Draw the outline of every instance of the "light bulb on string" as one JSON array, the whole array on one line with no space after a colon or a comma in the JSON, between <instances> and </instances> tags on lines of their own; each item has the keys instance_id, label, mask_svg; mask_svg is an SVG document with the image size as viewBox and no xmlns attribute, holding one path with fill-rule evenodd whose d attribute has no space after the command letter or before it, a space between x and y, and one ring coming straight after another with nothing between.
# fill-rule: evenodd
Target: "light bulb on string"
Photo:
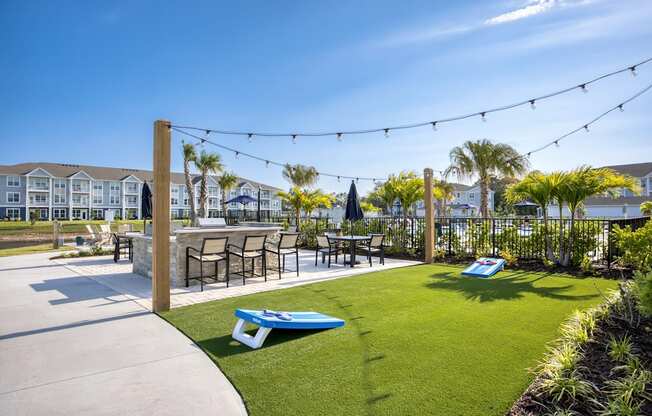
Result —
<instances>
[{"instance_id":1,"label":"light bulb on string","mask_svg":"<svg viewBox=\"0 0 652 416\"><path fill-rule=\"evenodd\" d=\"M485 122L487 121L486 117L486 114L487 113L484 112L480 113L481 117L481 119L484 123Z\"/></svg>"},{"instance_id":2,"label":"light bulb on string","mask_svg":"<svg viewBox=\"0 0 652 416\"><path fill-rule=\"evenodd\" d=\"M359 183L359 178L356 178L356 183Z\"/></svg>"},{"instance_id":3,"label":"light bulb on string","mask_svg":"<svg viewBox=\"0 0 652 416\"><path fill-rule=\"evenodd\" d=\"M637 66L633 66L629 68L631 73L633 77L637 76L636 67Z\"/></svg>"},{"instance_id":4,"label":"light bulb on string","mask_svg":"<svg viewBox=\"0 0 652 416\"><path fill-rule=\"evenodd\" d=\"M294 134L292 136L292 143L295 144L296 144L296 140L297 136L298 135Z\"/></svg>"},{"instance_id":5,"label":"light bulb on string","mask_svg":"<svg viewBox=\"0 0 652 416\"><path fill-rule=\"evenodd\" d=\"M433 132L434 131L437 131L437 122L435 121L431 123L432 127Z\"/></svg>"},{"instance_id":6,"label":"light bulb on string","mask_svg":"<svg viewBox=\"0 0 652 416\"><path fill-rule=\"evenodd\" d=\"M621 104L617 107L619 108L620 112L624 112L624 109L623 104Z\"/></svg>"},{"instance_id":7,"label":"light bulb on string","mask_svg":"<svg viewBox=\"0 0 652 416\"><path fill-rule=\"evenodd\" d=\"M560 147L558 140L554 141L554 143L557 148Z\"/></svg>"},{"instance_id":8,"label":"light bulb on string","mask_svg":"<svg viewBox=\"0 0 652 416\"><path fill-rule=\"evenodd\" d=\"M530 106L532 110L535 110L536 108L535 100L530 100L529 103L530 101Z\"/></svg>"},{"instance_id":9,"label":"light bulb on string","mask_svg":"<svg viewBox=\"0 0 652 416\"><path fill-rule=\"evenodd\" d=\"M588 133L589 132L589 128L588 124L583 126L584 130Z\"/></svg>"},{"instance_id":10,"label":"light bulb on string","mask_svg":"<svg viewBox=\"0 0 652 416\"><path fill-rule=\"evenodd\" d=\"M253 139L253 133L249 133L248 135L248 139L249 143L251 143Z\"/></svg>"},{"instance_id":11,"label":"light bulb on string","mask_svg":"<svg viewBox=\"0 0 652 416\"><path fill-rule=\"evenodd\" d=\"M267 160L266 162L265 160L266 168L269 168L270 161Z\"/></svg>"},{"instance_id":12,"label":"light bulb on string","mask_svg":"<svg viewBox=\"0 0 652 416\"><path fill-rule=\"evenodd\" d=\"M342 140L342 133L338 133L336 134L337 140L341 142Z\"/></svg>"},{"instance_id":13,"label":"light bulb on string","mask_svg":"<svg viewBox=\"0 0 652 416\"><path fill-rule=\"evenodd\" d=\"M239 159L239 154L240 154L237 150L235 153L235 158L238 159Z\"/></svg>"},{"instance_id":14,"label":"light bulb on string","mask_svg":"<svg viewBox=\"0 0 652 416\"><path fill-rule=\"evenodd\" d=\"M384 134L385 138L389 138L390 134L389 133L389 129L387 128L384 129Z\"/></svg>"},{"instance_id":15,"label":"light bulb on string","mask_svg":"<svg viewBox=\"0 0 652 416\"><path fill-rule=\"evenodd\" d=\"M340 182L341 182L341 177L339 176L337 176L337 181Z\"/></svg>"},{"instance_id":16,"label":"light bulb on string","mask_svg":"<svg viewBox=\"0 0 652 416\"><path fill-rule=\"evenodd\" d=\"M580 87L583 93L588 93L588 88L587 90L586 84L581 84Z\"/></svg>"}]
</instances>

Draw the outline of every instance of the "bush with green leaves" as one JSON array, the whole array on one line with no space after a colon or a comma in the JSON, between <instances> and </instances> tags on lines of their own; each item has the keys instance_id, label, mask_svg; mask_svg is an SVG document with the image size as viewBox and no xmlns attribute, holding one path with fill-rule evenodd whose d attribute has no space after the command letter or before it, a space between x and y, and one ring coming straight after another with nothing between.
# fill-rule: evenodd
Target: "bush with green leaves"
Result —
<instances>
[{"instance_id":1,"label":"bush with green leaves","mask_svg":"<svg viewBox=\"0 0 652 416\"><path fill-rule=\"evenodd\" d=\"M630 266L637 270L644 272L652 270L652 220L648 220L644 226L639 228L635 231L632 231L630 226L622 228L615 224L613 231L614 231L616 244L622 253L620 260L624 265Z\"/></svg>"},{"instance_id":2,"label":"bush with green leaves","mask_svg":"<svg viewBox=\"0 0 652 416\"><path fill-rule=\"evenodd\" d=\"M635 273L635 283L634 283L637 299L638 297L638 308L641 313L646 316L652 316L652 271L646 273L640 272Z\"/></svg>"}]
</instances>

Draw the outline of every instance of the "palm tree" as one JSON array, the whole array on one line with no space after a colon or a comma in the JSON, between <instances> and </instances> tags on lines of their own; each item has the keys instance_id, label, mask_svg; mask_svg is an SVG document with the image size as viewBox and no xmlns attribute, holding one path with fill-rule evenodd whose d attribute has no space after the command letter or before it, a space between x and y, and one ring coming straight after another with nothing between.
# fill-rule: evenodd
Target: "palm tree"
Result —
<instances>
[{"instance_id":1,"label":"palm tree","mask_svg":"<svg viewBox=\"0 0 652 416\"><path fill-rule=\"evenodd\" d=\"M652 216L652 201L646 201L640 204L640 208L642 215L648 216Z\"/></svg>"},{"instance_id":2,"label":"palm tree","mask_svg":"<svg viewBox=\"0 0 652 416\"><path fill-rule=\"evenodd\" d=\"M393 205L397 198L393 191L393 188L385 182L385 183L376 185L375 189L367 196L367 200L372 201L376 201L377 204L383 207L383 209L386 213L390 213Z\"/></svg>"},{"instance_id":3,"label":"palm tree","mask_svg":"<svg viewBox=\"0 0 652 416\"><path fill-rule=\"evenodd\" d=\"M528 166L528 160L521 157L515 149L508 145L500 143L495 144L486 139L467 141L461 146L454 147L450 152L451 165L446 171L446 176L453 174L460 178L470 178L477 174L481 189L481 205L480 209L482 217L488 217L489 213L488 206L488 198L489 188L492 176L502 176L511 177L526 173Z\"/></svg>"},{"instance_id":4,"label":"palm tree","mask_svg":"<svg viewBox=\"0 0 652 416\"><path fill-rule=\"evenodd\" d=\"M454 198L454 194L455 188L452 184L444 180L437 180L433 186L433 195L436 201L437 211L437 215L442 216L446 216L447 205L448 201L452 201Z\"/></svg>"},{"instance_id":5,"label":"palm tree","mask_svg":"<svg viewBox=\"0 0 652 416\"><path fill-rule=\"evenodd\" d=\"M546 175L538 171L535 171L528 174L524 179L508 188L506 192L506 197L507 201L513 204L528 199L537 204L541 207L543 215L544 230L545 238L545 248L546 256L550 261L554 261L554 254L552 249L551 238L549 233L548 218L548 206L555 200L556 184L551 175Z\"/></svg>"},{"instance_id":6,"label":"palm tree","mask_svg":"<svg viewBox=\"0 0 652 416\"><path fill-rule=\"evenodd\" d=\"M301 230L300 229L300 223L301 211L304 206L305 197L305 193L297 186L293 186L290 191L286 192L281 191L277 194L279 198L293 209L295 216L297 231Z\"/></svg>"},{"instance_id":7,"label":"palm tree","mask_svg":"<svg viewBox=\"0 0 652 416\"><path fill-rule=\"evenodd\" d=\"M561 260L562 266L568 266L572 258L573 245L574 239L574 228L577 212L587 198L596 195L602 195L617 196L620 189L627 189L633 192L637 193L639 189L637 181L631 177L622 175L611 169L605 168L600 168L596 169L589 166L582 166L569 173L568 179L560 192L560 199L567 204L570 214L570 227L569 232L568 245Z\"/></svg>"},{"instance_id":8,"label":"palm tree","mask_svg":"<svg viewBox=\"0 0 652 416\"><path fill-rule=\"evenodd\" d=\"M226 204L228 192L233 188L234 188L238 180L238 178L234 173L224 172L217 181L220 187L221 193L221 202L223 214L225 218L227 215L227 208Z\"/></svg>"},{"instance_id":9,"label":"palm tree","mask_svg":"<svg viewBox=\"0 0 652 416\"><path fill-rule=\"evenodd\" d=\"M385 185L388 189L389 194L395 196L395 199L399 200L403 217L406 219L412 206L417 202L424 197L424 186L423 179L417 176L416 173L404 171L396 175L390 175Z\"/></svg>"},{"instance_id":10,"label":"palm tree","mask_svg":"<svg viewBox=\"0 0 652 416\"><path fill-rule=\"evenodd\" d=\"M223 170L223 166L220 155L215 153L209 153L202 151L198 158L195 159L195 164L201 175L200 186L200 202L199 217L203 218L207 217L208 212L207 210L208 188L207 183L209 174L216 174Z\"/></svg>"},{"instance_id":11,"label":"palm tree","mask_svg":"<svg viewBox=\"0 0 652 416\"><path fill-rule=\"evenodd\" d=\"M186 190L188 196L190 208L190 216L191 224L195 226L197 213L195 204L194 187L192 181L192 177L190 171L190 162L196 162L197 158L196 150L194 145L187 143L183 143L183 151L184 173L185 178Z\"/></svg>"},{"instance_id":12,"label":"palm tree","mask_svg":"<svg viewBox=\"0 0 652 416\"><path fill-rule=\"evenodd\" d=\"M311 191L307 190L302 191L304 194L302 208L306 216L310 216L313 211L319 207L331 208L335 199L332 195L325 194L319 189Z\"/></svg>"},{"instance_id":13,"label":"palm tree","mask_svg":"<svg viewBox=\"0 0 652 416\"><path fill-rule=\"evenodd\" d=\"M284 178L294 187L304 188L308 188L314 185L317 181L319 176L317 171L314 167L297 164L295 165L285 164L282 174Z\"/></svg>"}]
</instances>

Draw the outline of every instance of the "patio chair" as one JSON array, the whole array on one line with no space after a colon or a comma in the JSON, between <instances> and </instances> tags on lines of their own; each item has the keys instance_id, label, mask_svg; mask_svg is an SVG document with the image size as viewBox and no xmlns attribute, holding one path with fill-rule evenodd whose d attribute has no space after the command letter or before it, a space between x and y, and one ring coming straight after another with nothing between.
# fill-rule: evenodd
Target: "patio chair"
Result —
<instances>
[{"instance_id":1,"label":"patio chair","mask_svg":"<svg viewBox=\"0 0 652 416\"><path fill-rule=\"evenodd\" d=\"M119 236L117 233L113 233L114 253L114 262L118 263L118 261L123 255L127 255L130 262L133 261L133 251L132 240L129 238Z\"/></svg>"},{"instance_id":2,"label":"patio chair","mask_svg":"<svg viewBox=\"0 0 652 416\"><path fill-rule=\"evenodd\" d=\"M102 224L100 225L99 226L100 230L99 234L100 238L100 242L98 244L102 246L106 245L110 243L112 238L112 235L109 224Z\"/></svg>"},{"instance_id":3,"label":"patio chair","mask_svg":"<svg viewBox=\"0 0 652 416\"><path fill-rule=\"evenodd\" d=\"M321 252L322 258L322 265L325 261L326 255L328 255L328 269L331 265L331 256L335 254L335 263L337 264L338 260L338 256L341 251L343 252L344 260L346 262L346 254L339 245L335 241L331 241L327 235L322 236L317 236L317 247L315 253L315 266L317 266L318 256Z\"/></svg>"},{"instance_id":4,"label":"patio chair","mask_svg":"<svg viewBox=\"0 0 652 416\"><path fill-rule=\"evenodd\" d=\"M379 256L381 265L384 265L384 249L385 247L384 242L385 234L368 234L371 238L366 246L360 247L361 251L366 252L370 267L372 264L372 254L376 254Z\"/></svg>"},{"instance_id":5,"label":"patio chair","mask_svg":"<svg viewBox=\"0 0 652 416\"><path fill-rule=\"evenodd\" d=\"M87 231L87 232L90 236L90 238L88 238L84 241L92 245L95 245L100 239L97 234L96 230L89 224L86 224L85 227Z\"/></svg>"},{"instance_id":6,"label":"patio chair","mask_svg":"<svg viewBox=\"0 0 652 416\"><path fill-rule=\"evenodd\" d=\"M131 224L119 224L118 227L118 233L122 233L131 232L133 231L133 225Z\"/></svg>"},{"instance_id":7,"label":"patio chair","mask_svg":"<svg viewBox=\"0 0 652 416\"><path fill-rule=\"evenodd\" d=\"M228 254L233 255L240 258L242 267L241 273L232 273L236 275L241 274L243 286L245 282L247 275L246 265L245 261L251 259L251 277L264 277L265 281L267 281L266 267L265 248L266 236L245 236L242 247L230 243L227 247ZM263 275L255 274L255 261L257 258L261 258ZM228 272L230 276L230 271Z\"/></svg>"},{"instance_id":8,"label":"patio chair","mask_svg":"<svg viewBox=\"0 0 652 416\"><path fill-rule=\"evenodd\" d=\"M188 246L186 249L186 270L185 283L188 288L190 280L199 280L201 289L203 292L204 284L204 271L203 267L204 263L214 263L215 268L213 281L218 282L219 262L222 261L226 262L226 271L225 278L227 288L229 284L229 259L226 248L228 244L228 237L221 237L217 238L204 238L202 244L201 250L198 250L193 247ZM200 270L199 277L189 277L190 259L199 262Z\"/></svg>"},{"instance_id":9,"label":"patio chair","mask_svg":"<svg viewBox=\"0 0 652 416\"><path fill-rule=\"evenodd\" d=\"M296 264L296 270L297 278L299 274L298 243L300 233L282 233L277 244L266 244L265 251L277 256L278 262L279 281L281 278L281 272L285 272L285 260L287 255L295 254Z\"/></svg>"}]
</instances>

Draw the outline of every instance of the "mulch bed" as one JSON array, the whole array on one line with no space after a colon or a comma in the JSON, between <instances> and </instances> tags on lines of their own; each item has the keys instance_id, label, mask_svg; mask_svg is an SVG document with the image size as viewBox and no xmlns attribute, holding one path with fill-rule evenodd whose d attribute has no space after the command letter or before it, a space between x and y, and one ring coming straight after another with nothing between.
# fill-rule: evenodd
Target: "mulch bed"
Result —
<instances>
[{"instance_id":1,"label":"mulch bed","mask_svg":"<svg viewBox=\"0 0 652 416\"><path fill-rule=\"evenodd\" d=\"M608 355L606 345L612 335L619 339L626 335L630 336L634 347L633 351L641 360L647 369L652 370L652 319L640 317L636 312L635 314L640 321L640 325L631 325L626 321L610 315L612 319L601 320L594 337L584 348L584 353L579 362L581 378L593 383L598 387L597 398L603 404L607 402L605 391L606 382L622 375L614 372L614 367L621 365L612 361ZM536 379L517 401L507 415L512 416L530 416L547 414L556 407L550 398L536 393L538 383ZM595 406L588 403L578 403L571 409L580 415L594 416L599 414ZM641 415L652 415L652 402L646 401L641 410Z\"/></svg>"}]
</instances>

